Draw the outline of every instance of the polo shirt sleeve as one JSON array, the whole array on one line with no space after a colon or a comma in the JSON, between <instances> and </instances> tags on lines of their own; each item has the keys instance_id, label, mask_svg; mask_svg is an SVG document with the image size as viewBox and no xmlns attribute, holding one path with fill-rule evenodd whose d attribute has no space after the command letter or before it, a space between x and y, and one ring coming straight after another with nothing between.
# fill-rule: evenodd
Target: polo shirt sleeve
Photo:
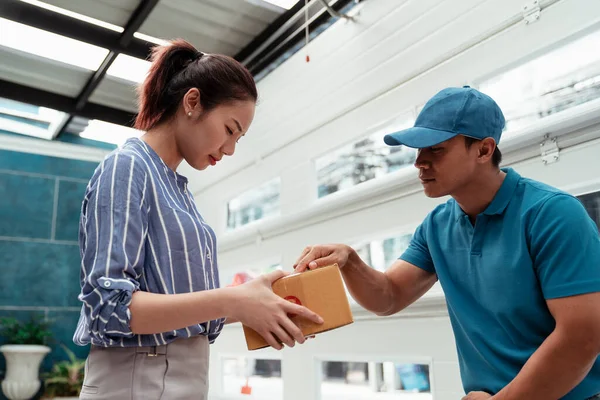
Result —
<instances>
[{"instance_id":1,"label":"polo shirt sleeve","mask_svg":"<svg viewBox=\"0 0 600 400\"><path fill-rule=\"evenodd\" d=\"M428 247L426 235L427 227L430 224L431 214L417 228L406 251L398 258L431 273L436 273L432 258Z\"/></svg>"},{"instance_id":2,"label":"polo shirt sleeve","mask_svg":"<svg viewBox=\"0 0 600 400\"><path fill-rule=\"evenodd\" d=\"M597 228L578 199L566 194L558 194L548 199L539 209L531 224L529 241L530 245L530 252L535 270L539 280L545 299L550 299L576 295L600 291L600 238Z\"/></svg>"}]
</instances>

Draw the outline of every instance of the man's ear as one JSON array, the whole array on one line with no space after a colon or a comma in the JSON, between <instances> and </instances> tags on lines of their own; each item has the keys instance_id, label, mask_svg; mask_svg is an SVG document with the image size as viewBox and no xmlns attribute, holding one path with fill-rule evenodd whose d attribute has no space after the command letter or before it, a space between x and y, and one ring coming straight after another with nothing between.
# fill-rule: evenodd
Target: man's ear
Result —
<instances>
[{"instance_id":1,"label":"man's ear","mask_svg":"<svg viewBox=\"0 0 600 400\"><path fill-rule=\"evenodd\" d=\"M496 148L496 144L494 139L490 138L485 138L478 143L478 163L485 163L491 160L493 155Z\"/></svg>"}]
</instances>

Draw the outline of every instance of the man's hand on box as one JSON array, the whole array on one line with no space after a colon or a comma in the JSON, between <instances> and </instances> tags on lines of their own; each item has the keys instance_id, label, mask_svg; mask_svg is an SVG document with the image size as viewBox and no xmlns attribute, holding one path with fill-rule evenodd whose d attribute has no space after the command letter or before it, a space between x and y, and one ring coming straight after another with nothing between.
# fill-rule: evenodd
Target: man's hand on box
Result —
<instances>
[{"instance_id":1,"label":"man's hand on box","mask_svg":"<svg viewBox=\"0 0 600 400\"><path fill-rule=\"evenodd\" d=\"M233 288L238 291L236 297L237 301L233 309L231 317L253 329L265 339L269 345L278 350L284 347L275 339L274 335L289 347L293 347L296 342L303 344L306 339L302 331L287 316L291 314L301 316L319 324L323 323L322 318L307 308L285 300L272 292L272 283L287 274L282 271L275 271Z\"/></svg>"},{"instance_id":2,"label":"man's hand on box","mask_svg":"<svg viewBox=\"0 0 600 400\"><path fill-rule=\"evenodd\" d=\"M294 266L295 272L302 272L308 269L314 269L336 263L341 269L348 261L349 256L354 250L348 246L343 244L329 244L327 245L318 245L306 247Z\"/></svg>"}]
</instances>

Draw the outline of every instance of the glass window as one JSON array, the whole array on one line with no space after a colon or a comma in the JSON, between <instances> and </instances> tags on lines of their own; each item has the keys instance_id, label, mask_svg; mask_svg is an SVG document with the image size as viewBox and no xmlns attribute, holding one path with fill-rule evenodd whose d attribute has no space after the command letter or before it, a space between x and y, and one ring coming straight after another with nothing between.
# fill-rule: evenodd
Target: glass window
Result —
<instances>
[{"instance_id":1,"label":"glass window","mask_svg":"<svg viewBox=\"0 0 600 400\"><path fill-rule=\"evenodd\" d=\"M402 234L397 236L391 237L381 240L376 240L354 247L359 255L367 264L380 271L385 271L392 263L396 261L409 246L412 234Z\"/></svg>"},{"instance_id":2,"label":"glass window","mask_svg":"<svg viewBox=\"0 0 600 400\"><path fill-rule=\"evenodd\" d=\"M345 146L336 151L316 159L316 165L318 185L318 198L323 197L333 193L379 177L407 166L412 166L416 158L416 150L403 146L388 146L383 142L383 138L386 134L413 126L415 117L410 113L402 116L367 137Z\"/></svg>"},{"instance_id":3,"label":"glass window","mask_svg":"<svg viewBox=\"0 0 600 400\"><path fill-rule=\"evenodd\" d=\"M122 27L103 21L94 18L63 8L37 0L20 0L33 5L42 8L58 13L83 21L112 30L118 32L123 32L124 30ZM76 4L69 4L69 6L76 6ZM85 8L84 4L81 8Z\"/></svg>"},{"instance_id":4,"label":"glass window","mask_svg":"<svg viewBox=\"0 0 600 400\"><path fill-rule=\"evenodd\" d=\"M276 178L258 187L245 192L228 202L228 208L227 229L232 230L252 222L271 216L278 215L280 210L280 189L281 185L280 178Z\"/></svg>"},{"instance_id":5,"label":"glass window","mask_svg":"<svg viewBox=\"0 0 600 400\"><path fill-rule=\"evenodd\" d=\"M139 83L143 82L150 68L150 62L145 60L123 54L119 54L107 71L107 75L117 77L132 82Z\"/></svg>"},{"instance_id":6,"label":"glass window","mask_svg":"<svg viewBox=\"0 0 600 400\"><path fill-rule=\"evenodd\" d=\"M586 195L577 196L582 203L590 216L594 221L598 227L600 233L600 192L593 192L595 193L584 194Z\"/></svg>"},{"instance_id":7,"label":"glass window","mask_svg":"<svg viewBox=\"0 0 600 400\"><path fill-rule=\"evenodd\" d=\"M600 97L600 30L567 44L479 84L479 89L494 98L502 109L507 121L506 128L508 132L546 117L596 99Z\"/></svg>"},{"instance_id":8,"label":"glass window","mask_svg":"<svg viewBox=\"0 0 600 400\"><path fill-rule=\"evenodd\" d=\"M281 360L267 359L256 359L245 357L231 357L229 358L224 358L222 363L223 393L230 395L245 395L244 398L275 399L283 399L283 381L281 377Z\"/></svg>"},{"instance_id":9,"label":"glass window","mask_svg":"<svg viewBox=\"0 0 600 400\"><path fill-rule=\"evenodd\" d=\"M407 364L391 362L353 362L323 361L322 365L321 398L325 400L343 399L348 400L398 399L407 400L432 400L429 364Z\"/></svg>"},{"instance_id":10,"label":"glass window","mask_svg":"<svg viewBox=\"0 0 600 400\"><path fill-rule=\"evenodd\" d=\"M391 237L381 240L375 240L362 244L352 246L356 251L360 258L368 265L379 271L384 272L391 264L397 260L408 247L413 234L401 234L396 236ZM352 297L346 287L347 298L352 306L358 304Z\"/></svg>"},{"instance_id":11,"label":"glass window","mask_svg":"<svg viewBox=\"0 0 600 400\"><path fill-rule=\"evenodd\" d=\"M65 116L64 113L51 109L6 99L0 97L0 131L11 134L19 134L51 140L57 128Z\"/></svg>"},{"instance_id":12,"label":"glass window","mask_svg":"<svg viewBox=\"0 0 600 400\"><path fill-rule=\"evenodd\" d=\"M284 9L288 10L294 6L297 2L297 0L261 0L263 1L270 4L277 6Z\"/></svg>"},{"instance_id":13,"label":"glass window","mask_svg":"<svg viewBox=\"0 0 600 400\"><path fill-rule=\"evenodd\" d=\"M123 144L128 139L134 137L141 137L142 131L127 127L99 120L89 120L87 127L78 135L81 137L87 139L99 141L112 144L119 146Z\"/></svg>"},{"instance_id":14,"label":"glass window","mask_svg":"<svg viewBox=\"0 0 600 400\"><path fill-rule=\"evenodd\" d=\"M103 48L69 38L39 29L5 19L0 18L0 45L39 56L93 71L97 70L107 55L109 50Z\"/></svg>"}]
</instances>

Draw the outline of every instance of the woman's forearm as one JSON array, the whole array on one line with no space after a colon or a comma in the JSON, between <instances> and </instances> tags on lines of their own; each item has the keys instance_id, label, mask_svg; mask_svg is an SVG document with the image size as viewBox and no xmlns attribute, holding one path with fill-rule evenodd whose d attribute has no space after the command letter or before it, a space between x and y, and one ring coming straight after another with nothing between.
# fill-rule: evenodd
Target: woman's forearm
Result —
<instances>
[{"instance_id":1,"label":"woman's forearm","mask_svg":"<svg viewBox=\"0 0 600 400\"><path fill-rule=\"evenodd\" d=\"M231 304L235 304L236 290L232 287L189 293L169 295L165 294L158 294L138 291L133 294L132 301L129 307L131 314L130 328L134 334L152 334L171 331L208 321L230 316Z\"/></svg>"}]
</instances>

